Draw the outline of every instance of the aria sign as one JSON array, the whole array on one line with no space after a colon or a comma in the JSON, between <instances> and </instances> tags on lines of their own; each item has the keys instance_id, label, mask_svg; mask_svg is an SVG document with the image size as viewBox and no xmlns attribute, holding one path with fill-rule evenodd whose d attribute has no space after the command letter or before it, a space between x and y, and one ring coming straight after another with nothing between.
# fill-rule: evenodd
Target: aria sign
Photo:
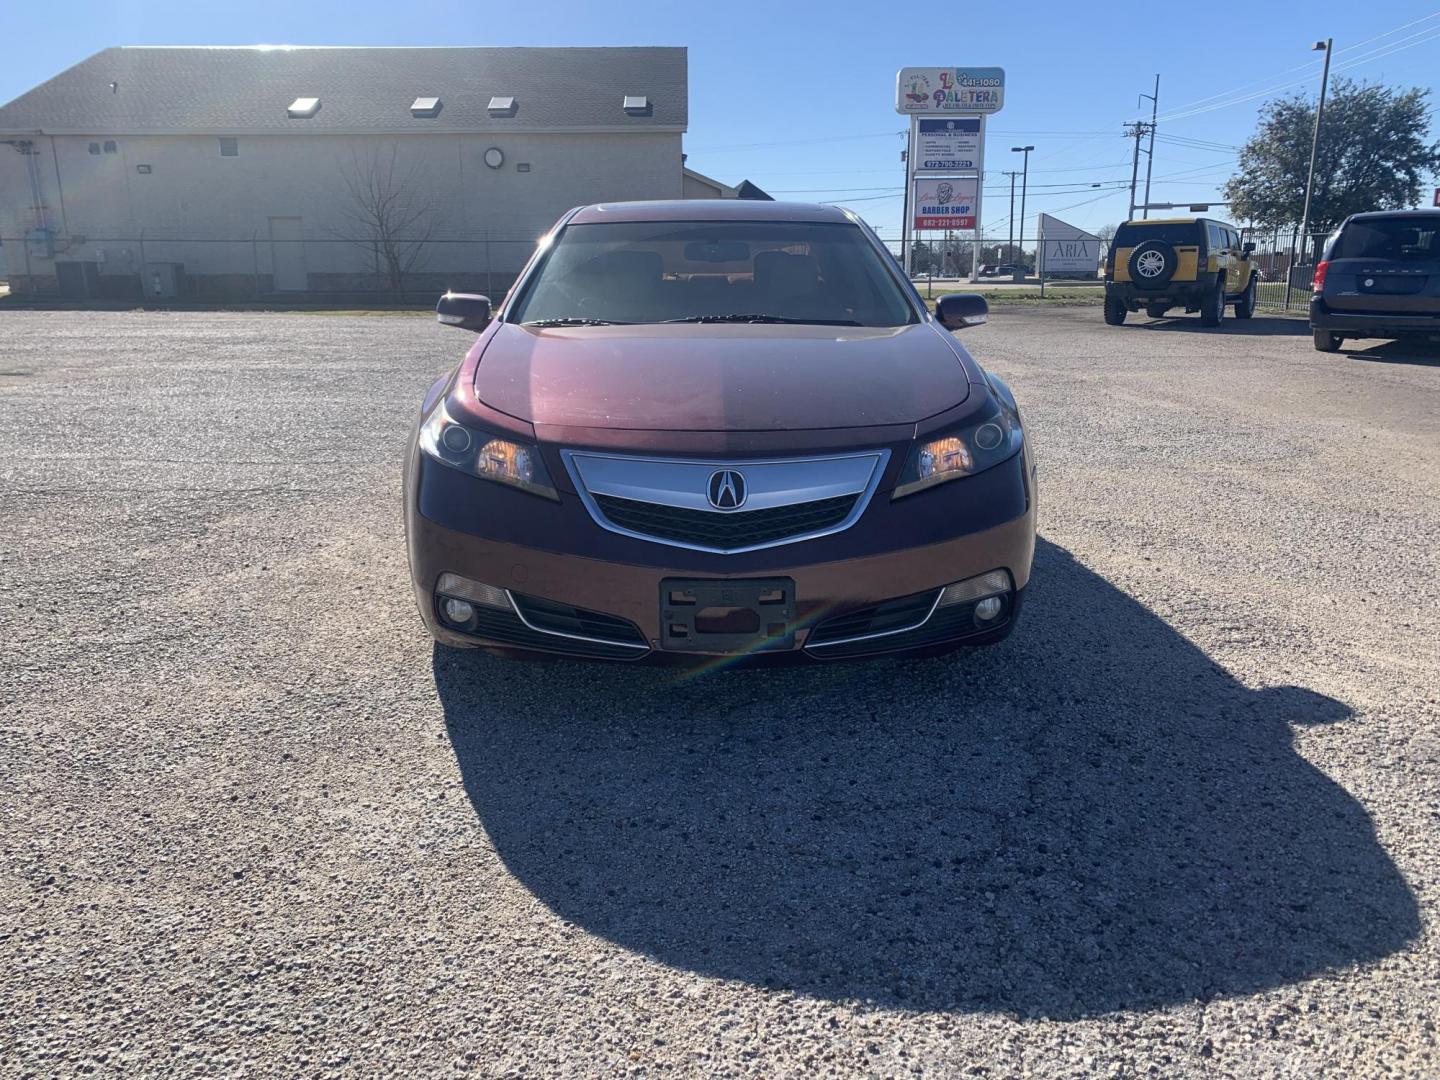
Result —
<instances>
[{"instance_id":1,"label":"aria sign","mask_svg":"<svg viewBox=\"0 0 1440 1080\"><path fill-rule=\"evenodd\" d=\"M903 114L962 113L971 115L997 113L1003 106L1005 77L1003 67L946 68L907 67L900 70L897 77L896 112Z\"/></svg>"}]
</instances>

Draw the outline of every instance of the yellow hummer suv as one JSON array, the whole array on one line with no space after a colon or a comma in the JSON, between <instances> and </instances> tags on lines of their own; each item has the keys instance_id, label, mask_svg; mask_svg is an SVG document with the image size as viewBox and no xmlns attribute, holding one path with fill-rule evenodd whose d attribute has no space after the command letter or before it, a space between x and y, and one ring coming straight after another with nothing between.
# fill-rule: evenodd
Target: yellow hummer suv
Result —
<instances>
[{"instance_id":1,"label":"yellow hummer suv","mask_svg":"<svg viewBox=\"0 0 1440 1080\"><path fill-rule=\"evenodd\" d=\"M1133 220L1118 226L1104 266L1105 293L1104 316L1107 324L1122 325L1128 312L1143 309L1153 318L1160 318L1172 307L1183 306L1187 312L1200 312L1202 326L1217 326L1222 321L1226 305L1233 304L1236 318L1250 318L1254 312L1257 275L1249 257L1256 245L1242 242L1238 229L1228 224L1208 218L1188 218Z\"/></svg>"}]
</instances>

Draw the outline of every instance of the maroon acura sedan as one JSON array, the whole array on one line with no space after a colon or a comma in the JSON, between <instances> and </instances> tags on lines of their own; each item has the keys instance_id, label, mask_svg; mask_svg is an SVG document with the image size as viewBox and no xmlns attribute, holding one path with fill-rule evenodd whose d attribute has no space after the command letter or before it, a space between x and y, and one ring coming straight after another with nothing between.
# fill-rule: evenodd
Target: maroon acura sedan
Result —
<instances>
[{"instance_id":1,"label":"maroon acura sedan","mask_svg":"<svg viewBox=\"0 0 1440 1080\"><path fill-rule=\"evenodd\" d=\"M484 296L449 293L437 305L439 322L479 333L461 365L429 389L416 427L406 472L405 507L410 567L422 617L437 641L450 645L621 660L781 653L821 660L933 651L996 642L1013 629L1030 572L1035 541L1035 468L1015 399L1006 385L975 362L950 331L985 320L986 302L973 294L942 297L934 318L871 230L854 214L833 207L754 201L678 201L594 205L567 213L542 242L497 313Z\"/></svg>"}]
</instances>

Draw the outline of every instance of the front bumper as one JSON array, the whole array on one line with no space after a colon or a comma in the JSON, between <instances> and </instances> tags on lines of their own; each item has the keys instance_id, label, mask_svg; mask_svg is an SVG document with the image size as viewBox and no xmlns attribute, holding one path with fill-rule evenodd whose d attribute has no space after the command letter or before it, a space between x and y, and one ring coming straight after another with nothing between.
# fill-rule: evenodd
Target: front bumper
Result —
<instances>
[{"instance_id":1,"label":"front bumper","mask_svg":"<svg viewBox=\"0 0 1440 1080\"><path fill-rule=\"evenodd\" d=\"M1364 338L1368 337L1381 338L1421 337L1430 336L1440 338L1440 314L1356 313L1339 313L1330 309L1321 298L1312 298L1310 305L1310 324L1312 329L1332 332L1347 337Z\"/></svg>"},{"instance_id":2,"label":"front bumper","mask_svg":"<svg viewBox=\"0 0 1440 1080\"><path fill-rule=\"evenodd\" d=\"M562 507L460 475L414 455L406 500L406 522L412 581L422 618L437 641L454 646L503 648L618 660L731 654L692 648L680 653L662 649L661 582L668 578L719 580L783 578L793 581L795 615L791 648L764 654L836 659L985 643L1003 637L1014 624L1033 559L1035 539L1034 475L1028 448L1014 459L968 480L955 481L897 502L914 527L898 531L887 493L880 493L860 522L842 534L740 555L698 553L606 533L590 520L574 495L562 494ZM842 616L863 619L868 609L912 598L921 603L944 586L997 569L1007 570L1014 585L1001 618L981 628L970 616L971 607L956 605L894 633L839 643L833 621ZM459 633L442 620L436 597L437 581L446 572L507 590L518 604L512 612L494 607L470 633ZM452 514L452 484L476 484L499 505L486 522ZM829 621L833 645L810 647L810 635ZM608 619L630 624L634 632L590 632ZM883 522L880 530L861 528L872 515ZM955 521L979 522L975 531L962 532ZM541 521L517 522L518 513L537 513ZM572 610L559 616L546 604L566 606ZM998 507L1004 520L991 520Z\"/></svg>"}]
</instances>

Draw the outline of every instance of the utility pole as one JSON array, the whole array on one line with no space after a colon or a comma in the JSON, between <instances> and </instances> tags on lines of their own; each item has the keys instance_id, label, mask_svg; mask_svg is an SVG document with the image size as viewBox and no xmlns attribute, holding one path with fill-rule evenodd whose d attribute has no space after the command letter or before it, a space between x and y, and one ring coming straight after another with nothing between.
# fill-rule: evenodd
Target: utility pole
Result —
<instances>
[{"instance_id":1,"label":"utility pole","mask_svg":"<svg viewBox=\"0 0 1440 1080\"><path fill-rule=\"evenodd\" d=\"M1010 195L1009 228L1006 257L1005 261L1014 264L1014 222L1015 200L1015 178L1020 175L1020 171L1006 171L1002 173L1010 178Z\"/></svg>"},{"instance_id":2,"label":"utility pole","mask_svg":"<svg viewBox=\"0 0 1440 1080\"><path fill-rule=\"evenodd\" d=\"M908 275L907 240L909 231L911 186L909 178L908 147L909 136L907 131L907 148L901 150L900 155L904 177L900 246L901 250L899 260L902 267Z\"/></svg>"},{"instance_id":3,"label":"utility pole","mask_svg":"<svg viewBox=\"0 0 1440 1080\"><path fill-rule=\"evenodd\" d=\"M1140 143L1150 126L1141 120L1125 125L1125 135L1135 140L1132 163L1132 177L1130 187L1130 204L1126 220L1133 220L1136 203L1136 190L1138 179L1138 162L1140 151Z\"/></svg>"},{"instance_id":4,"label":"utility pole","mask_svg":"<svg viewBox=\"0 0 1440 1080\"><path fill-rule=\"evenodd\" d=\"M1153 160L1155 133L1158 121L1158 93L1160 76L1157 72L1155 79L1154 95L1140 95L1140 101L1148 97L1152 102L1152 119L1149 132L1149 148L1147 154L1147 172L1145 184L1145 195L1144 202L1146 206L1143 212L1143 218L1148 219L1148 205L1151 200L1151 178L1153 167Z\"/></svg>"}]
</instances>

